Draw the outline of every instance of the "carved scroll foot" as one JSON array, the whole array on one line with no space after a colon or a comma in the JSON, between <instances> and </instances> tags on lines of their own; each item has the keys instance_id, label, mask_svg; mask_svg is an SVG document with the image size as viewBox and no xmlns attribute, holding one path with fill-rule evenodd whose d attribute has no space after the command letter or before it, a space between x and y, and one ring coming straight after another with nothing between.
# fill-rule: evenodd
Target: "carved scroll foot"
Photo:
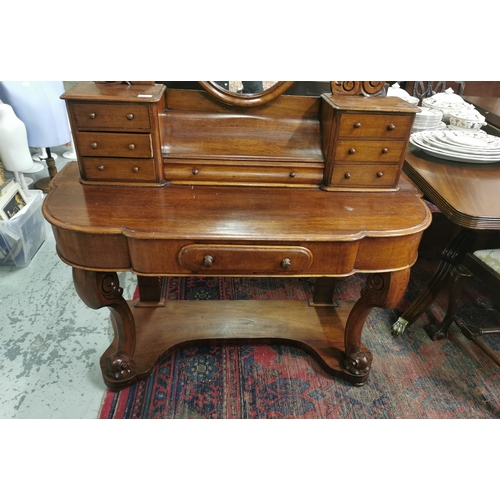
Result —
<instances>
[{"instance_id":1,"label":"carved scroll foot","mask_svg":"<svg viewBox=\"0 0 500 500\"><path fill-rule=\"evenodd\" d=\"M477 233L463 228L450 242L443 251L439 265L430 282L421 291L414 301L393 326L392 330L395 335L400 335L426 311L434 301L442 288L446 285L450 272L457 264L461 263L466 253L470 251L475 240Z\"/></svg>"},{"instance_id":2,"label":"carved scroll foot","mask_svg":"<svg viewBox=\"0 0 500 500\"><path fill-rule=\"evenodd\" d=\"M370 370L372 358L371 353L361 350L361 333L366 319L372 308L377 307L388 309L394 308L403 296L409 281L410 268L399 271L369 275L365 286L361 292L361 296L352 309L347 321L345 331L345 355L344 366L351 373L366 379Z\"/></svg>"},{"instance_id":3,"label":"carved scroll foot","mask_svg":"<svg viewBox=\"0 0 500 500\"><path fill-rule=\"evenodd\" d=\"M136 336L134 319L126 300L122 296L123 291L119 284L118 275L113 272L99 272L87 271L73 268L73 278L76 290L79 296L88 307L96 310L106 306L110 309L113 326L115 331L116 349L107 359L105 376L109 377L115 380L123 380L133 376L134 366L133 358L135 347Z\"/></svg>"}]
</instances>

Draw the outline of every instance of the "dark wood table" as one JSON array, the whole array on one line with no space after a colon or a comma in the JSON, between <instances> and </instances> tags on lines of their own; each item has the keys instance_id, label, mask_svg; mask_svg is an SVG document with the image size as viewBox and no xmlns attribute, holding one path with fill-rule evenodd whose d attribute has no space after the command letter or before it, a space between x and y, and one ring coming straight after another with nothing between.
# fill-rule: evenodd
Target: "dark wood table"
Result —
<instances>
[{"instance_id":1,"label":"dark wood table","mask_svg":"<svg viewBox=\"0 0 500 500\"><path fill-rule=\"evenodd\" d=\"M460 226L461 230L452 239L443 251L440 263L432 279L420 293L416 299L392 327L393 333L397 335L401 334L424 313L434 301L440 290L446 285L451 269L461 263L465 255L472 249L479 231L488 230L500 230L500 162L489 164L475 164L449 161L433 157L414 146L410 145L407 152L403 169L408 176L422 191L427 198L452 222ZM446 326L441 323L430 328L428 332L433 340L444 339Z\"/></svg>"},{"instance_id":2,"label":"dark wood table","mask_svg":"<svg viewBox=\"0 0 500 500\"><path fill-rule=\"evenodd\" d=\"M431 215L415 186L402 174L399 190L390 192L328 192L319 188L293 189L255 187L189 186L142 187L90 185L80 182L78 164L74 162L67 165L53 180L53 188L45 200L42 211L54 230L59 257L72 267L76 290L86 305L94 309L109 307L116 337L101 359L103 378L108 387L118 390L148 376L160 359L176 348L197 344L229 342L270 342L287 343L301 347L314 356L327 371L359 385L368 377L372 356L360 340L365 319L373 307L393 308L403 296L423 231L430 225ZM166 301L160 290L158 277L167 275L261 276L316 277L317 281L312 301ZM367 283L356 304L332 304L330 278L349 275L357 272L368 272ZM125 301L116 271L132 271L138 275L140 300Z\"/></svg>"}]
</instances>

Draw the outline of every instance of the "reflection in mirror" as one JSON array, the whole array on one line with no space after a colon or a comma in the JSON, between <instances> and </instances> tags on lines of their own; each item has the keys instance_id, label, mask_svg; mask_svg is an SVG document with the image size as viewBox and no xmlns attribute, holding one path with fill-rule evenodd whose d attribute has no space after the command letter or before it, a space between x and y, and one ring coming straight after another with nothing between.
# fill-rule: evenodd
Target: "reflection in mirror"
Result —
<instances>
[{"instance_id":1,"label":"reflection in mirror","mask_svg":"<svg viewBox=\"0 0 500 500\"><path fill-rule=\"evenodd\" d=\"M215 83L224 90L239 94L257 94L266 90L272 87L279 82L276 81L215 81Z\"/></svg>"}]
</instances>

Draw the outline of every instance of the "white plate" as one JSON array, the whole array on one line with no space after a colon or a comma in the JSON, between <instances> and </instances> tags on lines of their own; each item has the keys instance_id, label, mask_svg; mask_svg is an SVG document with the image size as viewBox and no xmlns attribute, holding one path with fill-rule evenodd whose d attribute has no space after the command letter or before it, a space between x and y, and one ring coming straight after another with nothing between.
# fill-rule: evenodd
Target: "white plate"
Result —
<instances>
[{"instance_id":1,"label":"white plate","mask_svg":"<svg viewBox=\"0 0 500 500\"><path fill-rule=\"evenodd\" d=\"M448 160L466 163L500 163L500 155L493 157L473 155L466 155L458 153L451 151L440 150L419 142L419 141L412 137L410 137L410 143L418 147L428 154L435 157Z\"/></svg>"}]
</instances>

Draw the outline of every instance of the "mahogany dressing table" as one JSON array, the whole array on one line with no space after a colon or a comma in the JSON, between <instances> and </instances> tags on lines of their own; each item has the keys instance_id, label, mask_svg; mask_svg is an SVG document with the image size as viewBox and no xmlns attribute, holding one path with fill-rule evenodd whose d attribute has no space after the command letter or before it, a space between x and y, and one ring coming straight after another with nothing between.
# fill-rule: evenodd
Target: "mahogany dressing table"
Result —
<instances>
[{"instance_id":1,"label":"mahogany dressing table","mask_svg":"<svg viewBox=\"0 0 500 500\"><path fill-rule=\"evenodd\" d=\"M315 96L283 95L291 84L284 81L259 94L240 96L205 81L202 90L176 90L157 84L82 83L65 93L78 158L55 176L42 213L52 226L60 259L72 266L75 287L84 304L95 309L109 307L116 337L100 359L105 385L116 391L150 375L157 363L174 349L189 345L228 342L287 343L303 348L318 360L327 372L360 385L367 381L373 356L360 340L364 322L372 307L394 308L403 296L423 232L432 218L417 188L400 173L416 108L401 100L381 95L383 82L331 82L332 93ZM166 301L159 276L218 276L315 277L316 283L312 301ZM359 272L368 273L367 283L355 304L333 301L334 279ZM138 275L139 300L125 301L116 272L129 271Z\"/></svg>"}]
</instances>

